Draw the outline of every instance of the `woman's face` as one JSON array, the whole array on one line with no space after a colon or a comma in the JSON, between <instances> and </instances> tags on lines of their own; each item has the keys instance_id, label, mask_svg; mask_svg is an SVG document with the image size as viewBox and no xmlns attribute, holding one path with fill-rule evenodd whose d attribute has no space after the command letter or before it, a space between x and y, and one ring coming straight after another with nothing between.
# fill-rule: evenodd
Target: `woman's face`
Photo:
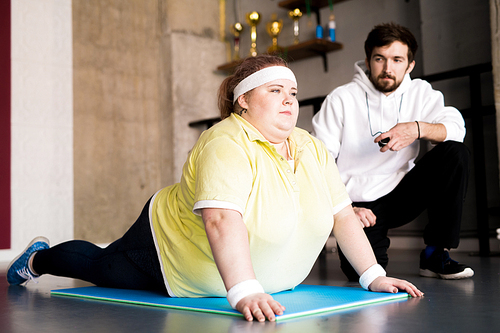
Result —
<instances>
[{"instance_id":1,"label":"woman's face","mask_svg":"<svg viewBox=\"0 0 500 333\"><path fill-rule=\"evenodd\" d=\"M242 117L252 124L266 139L272 143L280 143L286 140L293 130L296 125L299 109L297 98L297 86L293 81L286 79L278 79L262 85L243 95L238 98L239 105L248 110L242 114Z\"/></svg>"}]
</instances>

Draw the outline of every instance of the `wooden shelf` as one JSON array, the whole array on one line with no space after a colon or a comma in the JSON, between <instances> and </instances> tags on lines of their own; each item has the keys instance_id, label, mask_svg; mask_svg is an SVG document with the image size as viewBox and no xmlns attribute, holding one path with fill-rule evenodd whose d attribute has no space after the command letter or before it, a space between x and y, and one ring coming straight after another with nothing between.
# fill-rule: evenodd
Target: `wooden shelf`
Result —
<instances>
[{"instance_id":1,"label":"wooden shelf","mask_svg":"<svg viewBox=\"0 0 500 333\"><path fill-rule=\"evenodd\" d=\"M303 59L320 55L320 56L324 55L329 52L338 50L343 48L342 44L336 42L332 42L328 40L315 38L298 44L292 45L286 48L285 49L283 54L285 59L288 61L295 61Z\"/></svg>"},{"instance_id":2,"label":"wooden shelf","mask_svg":"<svg viewBox=\"0 0 500 333\"><path fill-rule=\"evenodd\" d=\"M342 49L343 45L337 42L333 42L323 39L315 39L317 38L289 46L284 48L283 52L278 54L282 56L286 61L291 62L317 56L321 56L326 62L326 53ZM228 73L232 73L236 67L243 61L241 60L224 64L217 67L217 70L223 71ZM325 71L327 71L327 64L324 62Z\"/></svg>"},{"instance_id":3,"label":"wooden shelf","mask_svg":"<svg viewBox=\"0 0 500 333\"><path fill-rule=\"evenodd\" d=\"M242 62L242 60L239 60L235 61L231 61L233 62L226 63L217 67L217 70L226 72L230 74L232 74L237 66Z\"/></svg>"},{"instance_id":4,"label":"wooden shelf","mask_svg":"<svg viewBox=\"0 0 500 333\"><path fill-rule=\"evenodd\" d=\"M317 56L322 56L325 73L328 69L326 53L342 49L342 44L324 39L315 39L317 38L285 47L283 51L280 55L289 62L295 61ZM306 7L305 0L286 0L278 3L279 7L291 10L298 8L305 13ZM321 8L329 6L328 0L310 0L310 10L316 13L319 26L320 24L319 15L319 11ZM218 66L217 70L231 74L234 70L241 62L242 60L234 61ZM334 0L334 4L348 0Z\"/></svg>"},{"instance_id":5,"label":"wooden shelf","mask_svg":"<svg viewBox=\"0 0 500 333\"><path fill-rule=\"evenodd\" d=\"M291 10L298 8L305 14L307 10L305 0L285 0L287 1L282 1L278 3L279 7ZM329 6L328 0L310 0L310 11L316 14L317 25L321 25L320 20L320 10L321 8ZM335 0L333 3L334 5L340 2L346 1L348 0Z\"/></svg>"},{"instance_id":6,"label":"wooden shelf","mask_svg":"<svg viewBox=\"0 0 500 333\"><path fill-rule=\"evenodd\" d=\"M284 1L280 1L277 6L284 8L292 10L296 8L300 8L299 9L304 12L306 9L305 0L288 0ZM316 9L317 9L329 6L329 4L328 0L312 0L310 1L311 5L311 10ZM340 2L346 1L348 0L334 0L333 3L334 5Z\"/></svg>"}]
</instances>

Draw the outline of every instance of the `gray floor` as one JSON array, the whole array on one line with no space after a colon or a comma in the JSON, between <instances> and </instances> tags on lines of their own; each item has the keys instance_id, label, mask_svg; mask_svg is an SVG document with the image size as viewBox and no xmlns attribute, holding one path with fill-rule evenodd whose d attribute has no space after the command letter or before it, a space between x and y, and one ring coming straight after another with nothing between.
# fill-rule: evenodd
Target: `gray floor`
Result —
<instances>
[{"instance_id":1,"label":"gray floor","mask_svg":"<svg viewBox=\"0 0 500 333\"><path fill-rule=\"evenodd\" d=\"M472 266L476 274L471 280L447 281L418 277L418 251L406 250L391 250L390 255L391 262L388 271L390 275L408 279L426 293L423 298L357 308L342 312L295 319L278 323L247 322L238 318L222 315L173 310L63 297L51 297L49 290L88 285L80 281L70 279L45 276L25 287L8 286L5 276L5 268L0 269L0 332L189 332L335 332L500 332L500 256L484 257L470 256L466 253L452 253L452 257ZM337 254L329 253L324 266L317 263L305 283L341 286L356 286L346 282L339 268Z\"/></svg>"}]
</instances>

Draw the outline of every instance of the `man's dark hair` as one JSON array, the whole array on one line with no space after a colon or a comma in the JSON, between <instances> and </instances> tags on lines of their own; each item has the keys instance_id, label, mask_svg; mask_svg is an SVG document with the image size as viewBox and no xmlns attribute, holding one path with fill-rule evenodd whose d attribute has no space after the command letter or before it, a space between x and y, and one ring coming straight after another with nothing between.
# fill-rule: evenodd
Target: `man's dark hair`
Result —
<instances>
[{"instance_id":1,"label":"man's dark hair","mask_svg":"<svg viewBox=\"0 0 500 333\"><path fill-rule=\"evenodd\" d=\"M392 23L387 23L376 25L369 34L365 42L365 53L368 60L370 60L374 47L381 47L392 44L393 42L398 41L408 46L408 63L410 64L414 59L415 54L418 48L418 45L414 36L408 29L400 25L390 22Z\"/></svg>"}]
</instances>

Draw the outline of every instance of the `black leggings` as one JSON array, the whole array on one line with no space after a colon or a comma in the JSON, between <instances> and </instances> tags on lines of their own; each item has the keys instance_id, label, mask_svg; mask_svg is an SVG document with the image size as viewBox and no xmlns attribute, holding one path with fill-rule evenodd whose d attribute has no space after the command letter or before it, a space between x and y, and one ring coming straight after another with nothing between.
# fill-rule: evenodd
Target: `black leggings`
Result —
<instances>
[{"instance_id":1,"label":"black leggings","mask_svg":"<svg viewBox=\"0 0 500 333\"><path fill-rule=\"evenodd\" d=\"M375 226L364 228L379 264L385 268L388 263L387 249L389 248L390 241L387 235L389 229L396 228L412 221L427 209L429 221L424 231L424 240L425 244L449 249L458 247L463 204L467 188L469 171L469 151L464 144L452 141L447 141L437 145L423 156L392 192L372 202L354 202L353 206L371 209L377 218ZM351 281L356 281L359 277L339 248L339 254L342 270Z\"/></svg>"},{"instance_id":2,"label":"black leggings","mask_svg":"<svg viewBox=\"0 0 500 333\"><path fill-rule=\"evenodd\" d=\"M33 261L33 268L37 274L46 274L81 279L102 287L109 287L127 289L153 290L166 291L149 223L149 200L146 204L140 216L124 236L103 249L89 242L77 240L68 241L47 249L37 252Z\"/></svg>"}]
</instances>

